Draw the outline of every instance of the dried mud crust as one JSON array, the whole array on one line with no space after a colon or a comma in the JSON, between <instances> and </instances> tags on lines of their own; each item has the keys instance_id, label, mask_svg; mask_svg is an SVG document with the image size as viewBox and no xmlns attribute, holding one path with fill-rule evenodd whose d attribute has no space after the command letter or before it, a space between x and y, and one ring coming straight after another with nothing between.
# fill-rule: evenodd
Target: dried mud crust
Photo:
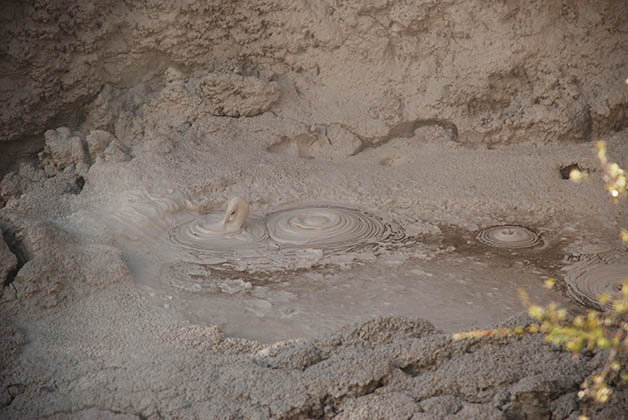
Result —
<instances>
[{"instance_id":1,"label":"dried mud crust","mask_svg":"<svg viewBox=\"0 0 628 420\"><path fill-rule=\"evenodd\" d=\"M87 410L132 418L264 418L283 419L306 418L444 418L458 419L479 418L549 418L553 415L567 417L580 407L575 396L579 383L597 364L599 360L586 357L574 361L569 354L552 349L537 336L495 340L453 341L424 321L395 318L378 318L363 324L348 326L335 334L310 341L299 340L264 346L244 340L225 338L216 329L180 326L171 321L125 337L122 348L114 349L123 332L113 333L120 322L115 319L109 331L98 332L90 339L86 334L79 345L86 356L109 355L106 359L82 359L72 366L30 365L9 370L4 390L19 382L19 391L0 410L4 418L84 418ZM65 328L53 334L40 334L35 348L21 358L27 360L44 353L55 359L62 356ZM137 311L124 307L123 299L118 299L119 318L127 323ZM56 327L68 320L53 316L49 325ZM110 333L113 343L96 343ZM127 328L134 328L145 321L138 319ZM608 409L621 410L624 406L611 404ZM152 347L149 353L140 348L148 344ZM88 303L98 308L98 298ZM81 315L87 314L87 308L80 308ZM102 298L111 299L111 294L105 293ZM69 404L65 395L73 396Z\"/></svg>"}]
</instances>

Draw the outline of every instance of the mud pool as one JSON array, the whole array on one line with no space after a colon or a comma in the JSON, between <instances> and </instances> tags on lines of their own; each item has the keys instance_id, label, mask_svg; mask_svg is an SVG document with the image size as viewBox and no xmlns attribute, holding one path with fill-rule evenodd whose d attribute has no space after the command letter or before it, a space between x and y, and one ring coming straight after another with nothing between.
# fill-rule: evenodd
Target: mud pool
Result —
<instances>
[{"instance_id":1,"label":"mud pool","mask_svg":"<svg viewBox=\"0 0 628 420\"><path fill-rule=\"evenodd\" d=\"M535 303L546 304L552 301L566 305L570 302L558 291L548 291L541 286L548 277L561 277L561 269L569 263L565 248L574 240L569 229L547 231L542 235L520 226L506 225L473 231L451 226L416 221L406 229L396 221L354 208L327 203L280 206L262 214L253 211L241 232L219 233L225 205L210 210L172 191L160 194L132 191L125 193L117 212L93 211L83 218L83 223L100 223L106 226L107 239L121 249L138 287L152 303L180 318L202 325L218 325L227 335L267 342L298 338L311 338L334 331L344 325L381 316L421 317L447 332L489 327L524 309L519 294L523 289Z\"/></svg>"},{"instance_id":2,"label":"mud pool","mask_svg":"<svg viewBox=\"0 0 628 420\"><path fill-rule=\"evenodd\" d=\"M429 320L444 331L452 331L493 326L500 320L524 310L517 295L517 288L527 290L535 302L565 301L557 294L549 295L540 288L545 272L536 270L523 276L519 273L526 263L519 261L508 267L495 266L480 258L462 258L451 254L430 260L393 256L380 258L375 262L352 262L350 268L340 269L333 267L307 269L303 272L261 276L216 272L206 267L185 264L177 275L161 279L159 284L138 283L141 289L155 299L156 303L173 309L192 322L200 324L217 324L228 335L270 342L293 338L310 338L334 331L348 323L365 320L378 316L391 316L418 317Z\"/></svg>"},{"instance_id":3,"label":"mud pool","mask_svg":"<svg viewBox=\"0 0 628 420\"><path fill-rule=\"evenodd\" d=\"M176 150L163 154L138 150L136 159L124 164L95 163L87 176L88 187L78 198L74 212L60 222L70 230L120 249L139 289L152 304L175 317L200 325L218 325L227 335L266 342L321 336L349 323L384 316L422 317L445 331L490 327L524 309L517 290L524 289L534 303L594 303L591 290L571 282L570 266L606 251L624 254L617 232L626 215L605 197L603 189L593 182L579 185L563 180L559 170L564 161L576 160L589 169L596 164L588 144L563 147L526 145L502 149L499 154L489 149L470 149L450 141L448 132L426 128L338 161L328 157L305 158L267 150L273 136L253 146L238 137L227 144L222 136L207 144L198 143L195 136L178 141ZM250 213L241 232L222 234L219 227L232 196L244 197L250 204ZM272 117L255 120L259 131L268 132L270 126L284 120ZM549 292L542 285L547 277L559 279L557 290ZM625 147L618 136L612 147L620 151ZM579 205L597 196L589 208Z\"/></svg>"},{"instance_id":4,"label":"mud pool","mask_svg":"<svg viewBox=\"0 0 628 420\"><path fill-rule=\"evenodd\" d=\"M305 158L268 148L277 138L271 135L252 146L235 131L233 140L219 133L232 131L224 126L210 142L198 143L198 133L223 120L210 117L194 127L167 153L128 147L136 157L115 162L97 158L85 176L86 188L69 202L69 213L55 222L89 242L107 244L120 251L136 285L146 299L172 317L199 325L218 326L226 335L269 343L287 339L306 339L333 332L344 325L384 315L426 319L445 332L491 327L525 309L517 291L522 288L534 303L596 306L598 291L617 293L617 285L623 281L626 255L617 232L625 219L624 203L611 203L596 180L578 185L563 179L559 171L565 162L579 161L583 167L594 169L595 161L590 145L554 146L521 145L495 150L467 148L451 140L448 131L425 126L364 150L360 146L342 161L326 155ZM251 203L243 218L244 227L224 232L221 224L237 213L224 214L228 201L236 195ZM253 120L251 130L272 134L275 125L299 126L291 120L270 116ZM608 143L621 156L625 145L620 134ZM559 279L557 290L549 291L542 286L548 277ZM66 130L58 130L49 139L72 135ZM598 257L606 252L613 258Z\"/></svg>"}]
</instances>

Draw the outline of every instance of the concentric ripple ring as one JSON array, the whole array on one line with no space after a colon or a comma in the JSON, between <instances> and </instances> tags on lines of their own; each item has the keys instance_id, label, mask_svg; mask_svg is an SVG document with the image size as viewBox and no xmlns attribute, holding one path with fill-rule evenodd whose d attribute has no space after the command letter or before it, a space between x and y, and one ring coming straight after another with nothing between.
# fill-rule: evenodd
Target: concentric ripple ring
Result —
<instances>
[{"instance_id":1,"label":"concentric ripple ring","mask_svg":"<svg viewBox=\"0 0 628 420\"><path fill-rule=\"evenodd\" d=\"M282 247L309 248L331 250L348 249L363 243L372 243L385 239L391 235L393 227L376 217L371 216L354 209L332 206L305 206L297 208L276 211L268 215L266 219L266 226L270 238Z\"/></svg>"},{"instance_id":2,"label":"concentric ripple ring","mask_svg":"<svg viewBox=\"0 0 628 420\"><path fill-rule=\"evenodd\" d=\"M623 283L628 280L628 260L625 256L610 258L603 256L593 256L584 259L564 268L567 272L564 279L567 286L567 293L570 298L583 305L596 308L600 310L608 310L612 305L612 301L604 302L600 302L600 298L603 294L615 299L620 294Z\"/></svg>"},{"instance_id":3,"label":"concentric ripple ring","mask_svg":"<svg viewBox=\"0 0 628 420\"><path fill-rule=\"evenodd\" d=\"M513 225L505 225L501 226L496 226L488 228L480 232L476 237L477 240L484 244L499 248L503 248L516 249L534 247L542 244L542 239L534 232L524 227Z\"/></svg>"}]
</instances>

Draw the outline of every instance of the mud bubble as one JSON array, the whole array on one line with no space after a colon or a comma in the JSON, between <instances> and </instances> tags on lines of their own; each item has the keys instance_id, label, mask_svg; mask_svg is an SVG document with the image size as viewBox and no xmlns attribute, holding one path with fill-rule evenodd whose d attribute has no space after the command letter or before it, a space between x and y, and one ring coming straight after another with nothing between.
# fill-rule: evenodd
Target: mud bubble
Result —
<instances>
[{"instance_id":1,"label":"mud bubble","mask_svg":"<svg viewBox=\"0 0 628 420\"><path fill-rule=\"evenodd\" d=\"M249 249L260 249L264 248L277 249L305 248L322 250L328 253L350 251L363 245L395 240L404 238L403 230L395 224L360 210L333 205L302 205L273 211L262 217L253 216L247 220L244 230L240 233L234 234L216 235L209 226L215 225L220 218L219 214L202 215L190 221L170 229L169 238L174 244L198 251L214 254Z\"/></svg>"},{"instance_id":2,"label":"mud bubble","mask_svg":"<svg viewBox=\"0 0 628 420\"><path fill-rule=\"evenodd\" d=\"M518 249L535 247L543 245L543 240L539 235L531 230L521 226L513 225L503 225L501 226L494 226L481 231L476 235L476 239L483 244L498 248Z\"/></svg>"}]
</instances>

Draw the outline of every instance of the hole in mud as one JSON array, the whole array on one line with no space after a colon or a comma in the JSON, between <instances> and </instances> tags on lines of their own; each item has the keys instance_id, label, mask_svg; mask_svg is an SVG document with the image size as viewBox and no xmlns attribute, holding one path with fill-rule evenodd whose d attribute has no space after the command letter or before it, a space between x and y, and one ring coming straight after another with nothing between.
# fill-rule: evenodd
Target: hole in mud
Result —
<instances>
[{"instance_id":1,"label":"hole in mud","mask_svg":"<svg viewBox=\"0 0 628 420\"><path fill-rule=\"evenodd\" d=\"M79 176L75 179L75 183L80 190L81 192L84 187L85 183L85 180L83 176Z\"/></svg>"},{"instance_id":2,"label":"hole in mud","mask_svg":"<svg viewBox=\"0 0 628 420\"><path fill-rule=\"evenodd\" d=\"M566 165L564 165L559 168L559 172L562 179L565 180L569 180L570 178L571 172L575 170L582 172L583 168L576 162L577 163L573 163Z\"/></svg>"},{"instance_id":3,"label":"hole in mud","mask_svg":"<svg viewBox=\"0 0 628 420\"><path fill-rule=\"evenodd\" d=\"M73 182L71 182L67 183L64 189L64 193L69 194L74 194L76 195L81 193L85 184L85 180L83 176L79 176L75 178Z\"/></svg>"},{"instance_id":4,"label":"hole in mud","mask_svg":"<svg viewBox=\"0 0 628 420\"><path fill-rule=\"evenodd\" d=\"M8 247L11 252L16 256L17 262L16 267L7 274L7 278L4 280L3 287L5 287L12 283L15 278L17 274L28 260L26 256L26 253L19 241L15 232L10 229L2 229L2 233L4 240Z\"/></svg>"}]
</instances>

